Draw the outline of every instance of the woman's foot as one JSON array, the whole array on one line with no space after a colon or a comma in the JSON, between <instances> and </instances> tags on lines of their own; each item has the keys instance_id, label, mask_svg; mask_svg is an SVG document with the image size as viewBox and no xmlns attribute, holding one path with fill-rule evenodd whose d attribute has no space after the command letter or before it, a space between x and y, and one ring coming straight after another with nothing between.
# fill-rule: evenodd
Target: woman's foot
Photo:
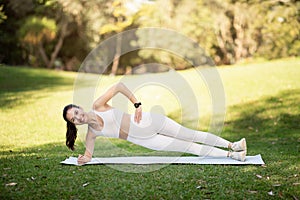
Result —
<instances>
[{"instance_id":1,"label":"woman's foot","mask_svg":"<svg viewBox=\"0 0 300 200\"><path fill-rule=\"evenodd\" d=\"M246 139L244 138L240 140L240 141L232 143L231 146L231 148L234 152L245 151L247 150Z\"/></svg>"},{"instance_id":2,"label":"woman's foot","mask_svg":"<svg viewBox=\"0 0 300 200\"><path fill-rule=\"evenodd\" d=\"M229 156L230 158L244 162L246 158L246 151L241 151L239 152L229 152Z\"/></svg>"}]
</instances>

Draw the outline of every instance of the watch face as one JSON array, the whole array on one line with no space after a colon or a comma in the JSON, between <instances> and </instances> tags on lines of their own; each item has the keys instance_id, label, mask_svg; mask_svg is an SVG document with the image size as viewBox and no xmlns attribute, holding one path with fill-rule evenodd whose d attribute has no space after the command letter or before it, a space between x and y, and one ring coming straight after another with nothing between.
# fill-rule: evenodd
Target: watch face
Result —
<instances>
[{"instance_id":1,"label":"watch face","mask_svg":"<svg viewBox=\"0 0 300 200\"><path fill-rule=\"evenodd\" d=\"M137 108L142 104L140 103L136 103L134 104L135 108Z\"/></svg>"}]
</instances>

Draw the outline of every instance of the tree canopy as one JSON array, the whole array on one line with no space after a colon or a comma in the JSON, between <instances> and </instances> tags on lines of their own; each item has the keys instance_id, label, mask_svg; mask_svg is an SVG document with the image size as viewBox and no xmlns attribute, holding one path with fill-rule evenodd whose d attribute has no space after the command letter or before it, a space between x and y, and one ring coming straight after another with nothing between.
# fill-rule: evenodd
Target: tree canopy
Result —
<instances>
[{"instance_id":1,"label":"tree canopy","mask_svg":"<svg viewBox=\"0 0 300 200\"><path fill-rule=\"evenodd\" d=\"M137 28L150 27L171 29L192 39L202 47L213 59L216 64L231 64L253 58L259 58L272 59L300 55L300 2L295 0L192 0L157 0L153 1L147 0L64 0L1 0L0 7L0 62L11 65L28 65L38 67L57 68L76 71L90 51L103 41L120 32ZM156 62L165 64L177 69L184 69L190 67L182 58L162 50L141 49L121 56L122 40L120 36L113 50L116 56L107 73L118 74L128 73L132 67L150 62ZM184 44L169 38L166 45L177 45L179 51L183 51ZM143 43L146 36L137 34L133 39L133 44ZM188 53L179 52L184 55Z\"/></svg>"}]
</instances>

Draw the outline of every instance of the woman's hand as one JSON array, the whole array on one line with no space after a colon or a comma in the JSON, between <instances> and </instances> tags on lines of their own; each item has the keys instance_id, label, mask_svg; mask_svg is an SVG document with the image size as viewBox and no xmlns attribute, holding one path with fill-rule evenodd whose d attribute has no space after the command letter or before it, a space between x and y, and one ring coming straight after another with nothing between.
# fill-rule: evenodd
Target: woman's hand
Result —
<instances>
[{"instance_id":1,"label":"woman's hand","mask_svg":"<svg viewBox=\"0 0 300 200\"><path fill-rule=\"evenodd\" d=\"M135 111L134 121L137 123L141 122L139 121L142 120L142 108L140 105Z\"/></svg>"},{"instance_id":2,"label":"woman's hand","mask_svg":"<svg viewBox=\"0 0 300 200\"><path fill-rule=\"evenodd\" d=\"M91 158L89 158L86 156L84 155L80 155L79 153L78 160L79 161L77 161L79 165L82 165L86 163L91 161Z\"/></svg>"}]
</instances>

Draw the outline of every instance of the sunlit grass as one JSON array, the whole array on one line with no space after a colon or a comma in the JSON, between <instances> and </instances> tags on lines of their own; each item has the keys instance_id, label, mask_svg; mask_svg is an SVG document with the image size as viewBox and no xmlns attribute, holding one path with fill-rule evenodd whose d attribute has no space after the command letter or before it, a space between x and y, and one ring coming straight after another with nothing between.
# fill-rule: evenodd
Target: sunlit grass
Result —
<instances>
[{"instance_id":1,"label":"sunlit grass","mask_svg":"<svg viewBox=\"0 0 300 200\"><path fill-rule=\"evenodd\" d=\"M299 179L300 105L300 59L292 58L278 61L245 64L238 66L218 68L224 87L226 96L225 100L227 108L225 124L221 135L230 140L236 140L246 136L249 155L262 154L266 167L256 166L170 165L148 173L127 173L117 170L111 166L90 166L80 167L59 165L59 162L70 156L75 156L84 151L84 146L80 140L77 141L77 150L73 153L65 148L65 123L62 118L62 109L65 105L73 102L74 88L73 82L78 78L76 73L9 67L0 67L0 144L1 148L0 161L0 199L79 199L83 198L100 199L118 199L122 198L145 199L222 199L226 198L243 199L264 199L272 197L286 199L294 199L300 196ZM198 126L202 131L208 129L212 114L210 97L207 87L195 69L178 72L188 83L196 97L199 112L190 118L189 112L181 113L184 108L165 87L148 85L136 90L136 94L141 100L145 111L163 112L190 127ZM98 138L97 143L97 156L133 155L147 153L151 151L120 140ZM96 87L95 98L112 84L120 80L130 84L138 80L147 80L141 76L121 77L102 76ZM177 88L177 96L186 95L185 86L171 81L172 86ZM170 74L150 74L144 77L155 80L170 78ZM124 104L112 101L112 105L127 110ZM127 104L127 100L120 95L115 99ZM79 137L84 137L86 127L81 127ZM128 165L123 167L140 169L146 166L136 166ZM14 186L5 186L13 182L18 184ZM132 112L129 102L127 111ZM268 195L271 190L275 196ZM94 74L88 76L98 78ZM84 188L84 183L90 183ZM166 155L164 151L161 155Z\"/></svg>"}]
</instances>

